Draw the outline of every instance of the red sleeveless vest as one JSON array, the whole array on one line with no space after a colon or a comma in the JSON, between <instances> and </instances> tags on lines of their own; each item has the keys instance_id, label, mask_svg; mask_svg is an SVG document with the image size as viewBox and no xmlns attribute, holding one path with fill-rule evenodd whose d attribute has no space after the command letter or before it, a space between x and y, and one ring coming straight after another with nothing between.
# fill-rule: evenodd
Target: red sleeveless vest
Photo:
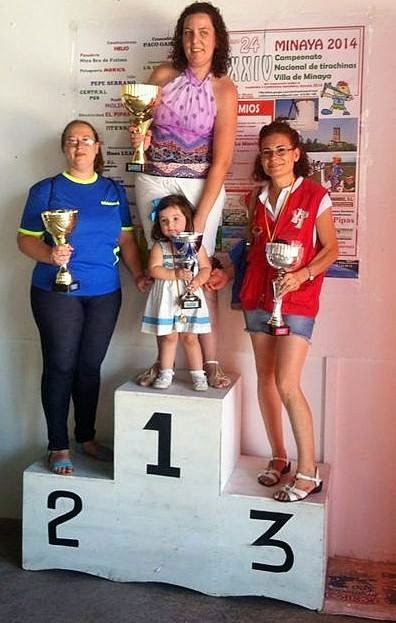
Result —
<instances>
[{"instance_id":1,"label":"red sleeveless vest","mask_svg":"<svg viewBox=\"0 0 396 623\"><path fill-rule=\"evenodd\" d=\"M323 187L308 179L304 179L300 185L291 193L284 209L280 214L276 232L276 238L288 241L299 240L303 245L303 258L299 268L306 266L321 249L320 240L313 246L313 234L319 206L326 191ZM265 208L258 198L251 228L260 233L253 238L248 257L248 264L243 283L240 296L242 308L246 310L262 309L268 312L273 312L273 295L272 280L276 278L278 272L268 264L265 254L265 247L268 237L264 213ZM319 297L324 275L320 274L312 281L305 281L297 291L286 294L283 299L282 308L282 313L312 317L316 317L319 307ZM271 215L267 210L267 216L269 227L272 232L275 224Z\"/></svg>"}]
</instances>

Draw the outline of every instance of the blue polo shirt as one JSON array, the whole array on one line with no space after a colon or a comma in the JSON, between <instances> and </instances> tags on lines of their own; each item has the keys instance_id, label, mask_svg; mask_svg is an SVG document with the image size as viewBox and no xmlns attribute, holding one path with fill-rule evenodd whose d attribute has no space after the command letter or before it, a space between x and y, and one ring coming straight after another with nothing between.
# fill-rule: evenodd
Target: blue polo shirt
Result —
<instances>
[{"instance_id":1,"label":"blue polo shirt","mask_svg":"<svg viewBox=\"0 0 396 623\"><path fill-rule=\"evenodd\" d=\"M51 237L45 230L41 216L42 211L62 209L78 209L77 220L74 230L67 238L74 250L68 265L74 279L80 283L80 288L67 294L67 296L91 296L105 294L115 291L120 288L119 269L119 238L121 231L132 231L131 217L125 192L121 186L109 178L101 177L95 173L92 178L85 180L78 179L65 172L54 177L40 181L31 188L29 194L18 231L23 234L43 238L50 244L54 244ZM37 262L32 277L32 285L47 291L51 290L58 268L47 263Z\"/></svg>"}]
</instances>

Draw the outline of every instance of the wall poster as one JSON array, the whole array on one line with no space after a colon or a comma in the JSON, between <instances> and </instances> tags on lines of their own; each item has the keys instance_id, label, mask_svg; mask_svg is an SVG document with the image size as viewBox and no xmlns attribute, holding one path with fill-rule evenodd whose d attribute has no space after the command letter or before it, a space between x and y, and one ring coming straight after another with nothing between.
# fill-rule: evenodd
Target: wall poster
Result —
<instances>
[{"instance_id":1,"label":"wall poster","mask_svg":"<svg viewBox=\"0 0 396 623\"><path fill-rule=\"evenodd\" d=\"M246 220L245 197L252 186L251 173L257 150L257 138L261 126L281 116L300 132L310 160L312 177L330 192L340 251L339 260L327 271L330 277L357 278L359 269L358 228L359 165L364 35L364 26L337 26L335 27L240 31L230 31L231 59L229 74L237 86L239 95L237 136L233 164L226 180L227 203L218 237L219 250L225 252L243 236ZM76 117L92 121L101 134L107 173L124 184L133 204L133 174L124 172L131 153L128 137L129 113L123 108L120 98L121 85L130 82L145 82L154 67L165 60L169 54L170 34L148 31L126 36L114 25L108 24L104 27L88 25L78 29L75 62ZM122 25L123 32L133 33L133 28Z\"/></svg>"}]
</instances>

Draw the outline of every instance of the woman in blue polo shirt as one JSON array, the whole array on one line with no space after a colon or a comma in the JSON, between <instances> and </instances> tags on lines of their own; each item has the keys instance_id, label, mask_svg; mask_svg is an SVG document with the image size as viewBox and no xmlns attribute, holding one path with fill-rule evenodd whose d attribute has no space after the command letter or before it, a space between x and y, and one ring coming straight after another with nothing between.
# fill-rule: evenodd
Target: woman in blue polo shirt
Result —
<instances>
[{"instance_id":1,"label":"woman in blue polo shirt","mask_svg":"<svg viewBox=\"0 0 396 623\"><path fill-rule=\"evenodd\" d=\"M70 475L74 470L70 455L67 422L70 400L74 403L75 438L83 452L103 460L112 460L111 451L95 441L95 422L100 383L100 369L114 329L121 303L119 260L120 255L133 276L138 290L143 291L146 286L132 229L125 191L112 180L101 176L103 161L99 139L95 128L88 123L76 120L69 123L62 133L61 146L67 160L67 170L53 178L44 179L33 186L30 190L18 232L18 246L22 252L37 262L33 272L31 290L31 302L33 313L40 335L43 360L41 395L48 431L49 468L56 474ZM55 245L44 229L41 213L46 210L78 210L76 224L66 244ZM65 293L53 290L55 278L60 266L66 264L73 277L73 284Z\"/></svg>"}]
</instances>

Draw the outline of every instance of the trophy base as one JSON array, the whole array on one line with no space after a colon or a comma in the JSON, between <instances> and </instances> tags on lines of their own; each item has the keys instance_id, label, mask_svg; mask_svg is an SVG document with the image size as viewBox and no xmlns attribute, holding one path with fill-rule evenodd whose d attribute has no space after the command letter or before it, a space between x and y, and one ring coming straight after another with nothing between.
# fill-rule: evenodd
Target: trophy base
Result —
<instances>
[{"instance_id":1,"label":"trophy base","mask_svg":"<svg viewBox=\"0 0 396 623\"><path fill-rule=\"evenodd\" d=\"M56 292L61 292L66 293L75 291L79 289L80 285L78 281L76 281L69 284L57 283L55 282L52 289Z\"/></svg>"},{"instance_id":2,"label":"trophy base","mask_svg":"<svg viewBox=\"0 0 396 623\"><path fill-rule=\"evenodd\" d=\"M290 334L290 328L288 325L278 326L269 325L270 334L274 336L286 336Z\"/></svg>"},{"instance_id":3,"label":"trophy base","mask_svg":"<svg viewBox=\"0 0 396 623\"><path fill-rule=\"evenodd\" d=\"M196 309L201 308L201 300L197 297L193 298L181 298L180 301L180 307L183 309Z\"/></svg>"},{"instance_id":4,"label":"trophy base","mask_svg":"<svg viewBox=\"0 0 396 623\"><path fill-rule=\"evenodd\" d=\"M126 163L126 164L125 168L126 172L143 172L144 170L144 164L142 163L135 163L131 162L133 163Z\"/></svg>"}]
</instances>

